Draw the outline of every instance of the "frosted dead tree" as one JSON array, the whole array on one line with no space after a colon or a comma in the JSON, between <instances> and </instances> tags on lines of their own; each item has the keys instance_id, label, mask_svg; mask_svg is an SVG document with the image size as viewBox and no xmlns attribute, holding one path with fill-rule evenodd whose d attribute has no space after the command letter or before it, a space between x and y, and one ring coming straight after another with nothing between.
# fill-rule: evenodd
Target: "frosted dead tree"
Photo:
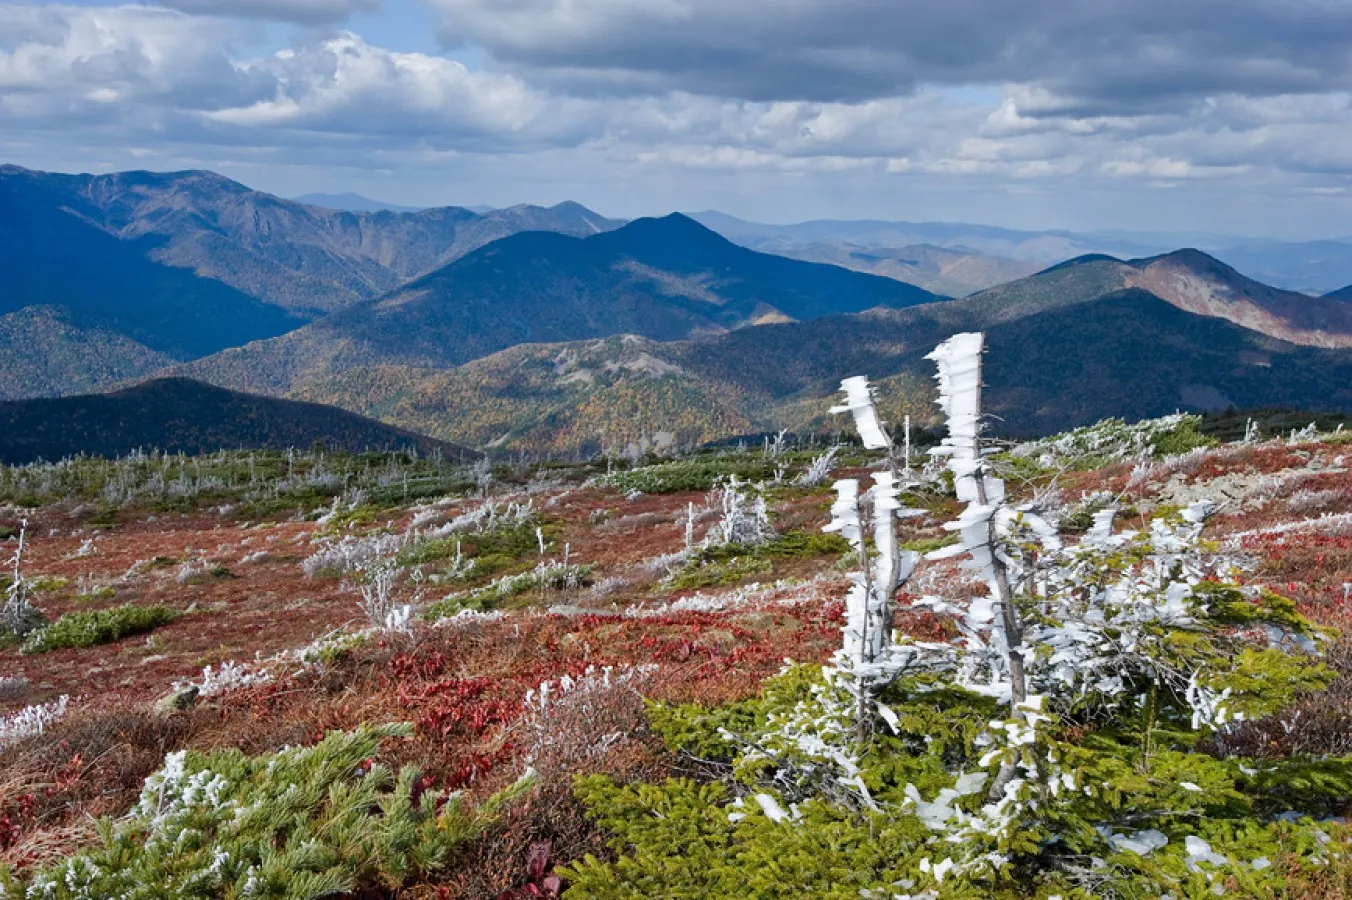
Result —
<instances>
[{"instance_id":1,"label":"frosted dead tree","mask_svg":"<svg viewBox=\"0 0 1352 900\"><path fill-rule=\"evenodd\" d=\"M852 376L841 381L841 389L845 394L845 403L831 408L830 413L837 414L848 412L852 414L856 428L865 448L871 450L891 450L892 445L879 420L874 404L872 391L866 376Z\"/></svg>"},{"instance_id":2,"label":"frosted dead tree","mask_svg":"<svg viewBox=\"0 0 1352 900\"><path fill-rule=\"evenodd\" d=\"M768 507L762 490L748 491L748 484L733 475L722 483L711 499L711 504L720 510L720 519L710 530L705 539L706 545L736 544L747 546L757 546L775 539L777 535L769 520Z\"/></svg>"},{"instance_id":3,"label":"frosted dead tree","mask_svg":"<svg viewBox=\"0 0 1352 900\"><path fill-rule=\"evenodd\" d=\"M991 474L981 442L981 412L983 333L962 333L949 338L926 357L936 363L940 406L946 417L949 435L929 453L946 459L958 500L967 504L957 520L944 526L959 533L959 543L930 555L931 560L966 554L970 557L967 566L976 570L989 589L989 600L973 600L965 618L973 632L985 632L994 658L990 671L993 694L1007 695L1013 721L1025 728L1028 722L1024 635L1011 578L1034 580L1029 548L1039 541L1050 550L1059 546L1054 529L1029 509L1012 510L1006 501L1005 483ZM1002 768L990 790L991 798L1000 796L1016 773L1012 763Z\"/></svg>"},{"instance_id":4,"label":"frosted dead tree","mask_svg":"<svg viewBox=\"0 0 1352 900\"><path fill-rule=\"evenodd\" d=\"M22 573L22 561L26 543L27 519L21 522L17 548L11 560L12 570L10 582L6 589L6 596L3 608L0 612L0 624L6 630L21 638L42 625L43 618L40 612L30 601L31 586Z\"/></svg>"},{"instance_id":5,"label":"frosted dead tree","mask_svg":"<svg viewBox=\"0 0 1352 900\"><path fill-rule=\"evenodd\" d=\"M842 479L835 482L836 499L832 507L832 521L823 530L838 533L849 541L859 562L859 569L851 575L852 584L847 597L843 645L833 661L837 671L847 676L855 701L854 719L857 740L862 742L870 734L875 717L876 695L906 668L906 654L898 657L893 639L895 594L911 574L919 558L917 553L900 550L896 536L896 518L912 511L902 509L898 496L898 486L894 472L874 473L874 486L862 497L857 479ZM846 402L832 411L851 413L867 449L890 449L890 444L879 423L866 377L858 376L843 380ZM865 540L866 530L872 535L872 553Z\"/></svg>"}]
</instances>

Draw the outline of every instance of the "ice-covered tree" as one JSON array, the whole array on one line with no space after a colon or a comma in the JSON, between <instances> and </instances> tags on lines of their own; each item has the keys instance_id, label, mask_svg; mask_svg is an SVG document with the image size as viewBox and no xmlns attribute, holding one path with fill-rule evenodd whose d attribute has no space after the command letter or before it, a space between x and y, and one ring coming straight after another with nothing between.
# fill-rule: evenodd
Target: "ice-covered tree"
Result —
<instances>
[{"instance_id":1,"label":"ice-covered tree","mask_svg":"<svg viewBox=\"0 0 1352 900\"><path fill-rule=\"evenodd\" d=\"M41 613L31 602L32 586L22 572L23 555L26 548L27 528L27 520L23 520L21 526L16 549L10 561L12 569L10 581L6 588L4 605L0 612L0 628L21 639L43 624L44 619Z\"/></svg>"},{"instance_id":2,"label":"ice-covered tree","mask_svg":"<svg viewBox=\"0 0 1352 900\"><path fill-rule=\"evenodd\" d=\"M1084 537L1061 536L994 476L981 437L981 334L962 334L933 352L949 435L934 452L951 473L963 511L949 526L961 540L930 558L960 557L980 578L967 596L927 596L912 602L938 619L937 638L914 639L890 627L891 593L913 563L896 550L897 487L890 472L879 472L867 493L853 480L838 481L830 528L848 538L860 563L849 590L843 644L828 666L794 665L766 684L761 698L727 708L653 707L653 724L669 745L706 761L726 760L739 797L682 783L632 790L594 779L582 787L585 802L636 852L615 865L579 865L573 890L581 898L616 898L644 893L717 897L794 895L922 900L1024 898L1278 896L1293 867L1317 866L1348 850L1320 820L1341 811L1352 789L1352 759L1329 757L1245 758L1226 748L1242 723L1276 714L1332 678L1318 656L1323 635L1284 598L1234 583L1237 563L1202 537L1213 507L1205 501L1177 511L1160 510L1140 529L1117 530L1112 506L1098 510ZM865 432L881 437L866 379L847 380L847 408ZM689 865L664 849L688 833L718 850Z\"/></svg>"}]
</instances>

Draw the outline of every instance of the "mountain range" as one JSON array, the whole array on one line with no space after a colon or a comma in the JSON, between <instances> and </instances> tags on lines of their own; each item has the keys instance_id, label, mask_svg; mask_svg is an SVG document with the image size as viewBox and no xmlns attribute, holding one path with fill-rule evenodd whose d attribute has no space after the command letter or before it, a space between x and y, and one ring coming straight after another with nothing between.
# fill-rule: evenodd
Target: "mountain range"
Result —
<instances>
[{"instance_id":1,"label":"mountain range","mask_svg":"<svg viewBox=\"0 0 1352 900\"><path fill-rule=\"evenodd\" d=\"M582 238L547 232L526 232L493 243L378 300L356 305L273 340L256 342L182 367L178 373L238 388L269 393L285 392L358 366L386 364L446 369L518 344L558 342L631 333L661 342L704 336L768 322L801 321L880 307L902 307L941 299L912 285L838 268L763 254L737 246L679 214L659 219L640 219L613 231Z\"/></svg>"},{"instance_id":2,"label":"mountain range","mask_svg":"<svg viewBox=\"0 0 1352 900\"><path fill-rule=\"evenodd\" d=\"M715 211L692 213L693 218L732 240L752 248L799 258L827 261L906 280L940 293L962 296L1080 255L1103 254L1129 259L1161 255L1181 246L1200 248L1258 280L1291 291L1318 295L1352 280L1352 238L1295 242L1256 239L1204 233L1107 231L1077 232L1062 230L1028 231L965 223L930 222L813 220L784 226L747 221ZM952 256L936 265L925 261L927 248L948 251Z\"/></svg>"},{"instance_id":3,"label":"mountain range","mask_svg":"<svg viewBox=\"0 0 1352 900\"><path fill-rule=\"evenodd\" d=\"M170 173L128 172L105 175L61 175L0 165L0 187L9 203L23 203L22 215L41 210L78 220L132 246L139 256L224 283L260 301L311 317L380 295L502 237L533 229L584 235L607 230L620 225L571 202L548 208L520 206L481 214L457 206L408 213L346 211L306 205L260 192L211 172L193 171ZM0 221L16 221L10 208L0 209Z\"/></svg>"},{"instance_id":4,"label":"mountain range","mask_svg":"<svg viewBox=\"0 0 1352 900\"><path fill-rule=\"evenodd\" d=\"M1267 290L1195 250L1131 263L1090 256L961 300L741 329L698 341L661 342L632 338L515 347L446 371L378 364L315 380L298 391L298 396L359 410L387 421L478 447L516 446L557 453L656 442L694 444L739 433L830 428L827 410L841 377L865 372L877 383L883 413L894 423L909 414L920 424L934 420L932 365L923 357L940 341L959 331L982 330L988 334L987 403L1000 431L1012 435L1041 434L1111 416L1149 417L1184 409L1207 411L1237 407L1352 408L1352 353L1343 334L1340 347L1322 347L1280 339L1251 326L1275 323L1283 307L1269 308ZM1141 287L1136 281L1150 283L1166 297Z\"/></svg>"},{"instance_id":5,"label":"mountain range","mask_svg":"<svg viewBox=\"0 0 1352 900\"><path fill-rule=\"evenodd\" d=\"M1273 287L1198 249L1137 253L1150 236L1104 233L1100 250L1041 266L1037 255L1093 245L1069 233L1035 233L969 226L870 222L761 226L711 212L620 222L570 203L477 212L453 206L412 212L343 210L273 197L209 172L55 175L0 166L0 399L60 397L172 376L147 394L84 395L67 404L13 407L14 428L40 427L43 416L75 416L132 429L126 409L157 423L148 444L202 447L246 438L242 423L286 415L266 398L311 400L461 446L573 453L626 445L693 444L776 428L829 429L826 407L841 377L865 372L878 382L886 415L932 419L929 348L959 330L989 333L989 404L1007 433L1036 433L1102 418L1232 406L1352 407L1352 286L1314 295ZM114 446L112 435L66 425L43 448ZM193 406L231 426L220 430L185 413ZM316 432L320 415L309 408L295 420ZM376 443L391 435L355 430ZM278 424L268 434L294 436Z\"/></svg>"},{"instance_id":6,"label":"mountain range","mask_svg":"<svg viewBox=\"0 0 1352 900\"><path fill-rule=\"evenodd\" d=\"M473 451L386 425L360 416L316 404L247 395L183 379L163 378L111 393L58 398L0 402L0 462L14 466L40 460L56 460L82 453L110 457L124 456L139 449L199 455L221 450L306 447L319 443L329 450L361 451L401 449L470 460L481 455Z\"/></svg>"}]
</instances>

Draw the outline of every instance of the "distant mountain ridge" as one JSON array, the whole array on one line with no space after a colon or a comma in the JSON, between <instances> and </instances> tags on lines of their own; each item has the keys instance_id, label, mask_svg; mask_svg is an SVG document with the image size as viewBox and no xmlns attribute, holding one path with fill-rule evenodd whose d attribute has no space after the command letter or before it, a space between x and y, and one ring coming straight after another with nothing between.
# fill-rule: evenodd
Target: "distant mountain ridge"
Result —
<instances>
[{"instance_id":1,"label":"distant mountain ridge","mask_svg":"<svg viewBox=\"0 0 1352 900\"><path fill-rule=\"evenodd\" d=\"M1204 254L1189 252L1129 263L1102 256L1071 261L1020 281L958 300L737 330L697 341L658 342L631 337L567 343L521 345L457 367L438 370L387 363L314 378L296 392L309 399L343 406L474 446L516 447L564 453L641 443L663 433L690 444L779 428L807 429L831 427L826 409L842 376L865 373L879 383L885 411L896 421L908 413L921 423L934 417L928 350L957 331L985 330L990 351L991 410L1006 433L1045 433L1111 416L1146 417L1183 409L1206 410L1262 406L1352 408L1352 346L1301 346L1232 320L1261 315L1276 319L1263 290ZM1139 281L1171 294L1167 299L1135 284Z\"/></svg>"},{"instance_id":2,"label":"distant mountain ridge","mask_svg":"<svg viewBox=\"0 0 1352 900\"><path fill-rule=\"evenodd\" d=\"M1317 295L1352 280L1352 238L1303 241L1262 240L1218 234L1114 231L1022 230L967 223L864 220L818 220L782 225L751 222L711 210L691 215L724 236L750 247L799 257L809 254L818 259L825 246L838 253L845 247L883 257L911 252L909 248L925 244L968 255L987 267L1000 260L1047 265L1089 254L1107 254L1121 259L1157 257L1181 246L1196 246L1255 279L1291 291ZM898 271L890 274L935 290L938 282L924 281L927 273ZM996 284L975 282L977 290Z\"/></svg>"},{"instance_id":3,"label":"distant mountain ridge","mask_svg":"<svg viewBox=\"0 0 1352 900\"><path fill-rule=\"evenodd\" d=\"M158 262L224 283L256 299L311 317L381 295L499 238L527 230L550 230L585 236L621 225L572 202L549 208L521 206L480 214L455 206L409 213L344 211L302 204L257 191L212 172L190 171L170 173L126 172L103 175L70 175L38 172L14 166L0 166L0 188L24 197L31 208L42 206L81 220L123 241L143 241L141 252ZM6 230L17 223L0 218Z\"/></svg>"},{"instance_id":4,"label":"distant mountain ridge","mask_svg":"<svg viewBox=\"0 0 1352 900\"><path fill-rule=\"evenodd\" d=\"M224 284L148 258L154 242L148 238L119 239L60 202L62 198L30 183L26 176L13 176L0 169L0 223L4 224L0 250L0 316L37 306L63 310L63 321L75 328L99 330L121 336L153 352L178 360L191 359L244 343L281 334L303 324L303 319Z\"/></svg>"},{"instance_id":5,"label":"distant mountain ridge","mask_svg":"<svg viewBox=\"0 0 1352 900\"><path fill-rule=\"evenodd\" d=\"M1153 257L1124 261L1100 254L1084 256L1052 267L1024 281L1000 286L972 297L973 302L993 307L1006 306L1032 294L1045 304L1132 289L1142 289L1184 310L1201 315L1225 319L1259 333L1297 344L1321 347L1352 347L1352 308L1334 298L1317 297L1276 289L1246 277L1203 251L1187 248ZM1069 279L1075 282L1072 288L1062 283Z\"/></svg>"},{"instance_id":6,"label":"distant mountain ridge","mask_svg":"<svg viewBox=\"0 0 1352 900\"><path fill-rule=\"evenodd\" d=\"M642 220L583 239L544 231L523 233L495 242L382 298L341 311L280 338L230 350L181 369L183 374L232 387L280 395L310 382L361 366L389 364L446 369L518 344L578 340L631 332L658 341L685 339L768 322L812 319L877 307L902 307L941 299L914 286L838 268L758 253L735 245L680 214Z\"/></svg>"},{"instance_id":7,"label":"distant mountain ridge","mask_svg":"<svg viewBox=\"0 0 1352 900\"><path fill-rule=\"evenodd\" d=\"M44 459L50 461L81 454L110 457L126 455L138 449L197 455L223 450L309 448L317 442L332 450L362 451L369 450L415 449L422 453L441 452L445 457L473 459L478 453L319 404L247 395L185 379L165 378L115 392L48 399L0 402L0 462L13 465Z\"/></svg>"},{"instance_id":8,"label":"distant mountain ridge","mask_svg":"<svg viewBox=\"0 0 1352 900\"><path fill-rule=\"evenodd\" d=\"M301 204L355 212L377 212L381 211L415 213L427 208L393 204L373 199L351 192L344 192L336 194L314 193L297 196L289 199Z\"/></svg>"}]
</instances>

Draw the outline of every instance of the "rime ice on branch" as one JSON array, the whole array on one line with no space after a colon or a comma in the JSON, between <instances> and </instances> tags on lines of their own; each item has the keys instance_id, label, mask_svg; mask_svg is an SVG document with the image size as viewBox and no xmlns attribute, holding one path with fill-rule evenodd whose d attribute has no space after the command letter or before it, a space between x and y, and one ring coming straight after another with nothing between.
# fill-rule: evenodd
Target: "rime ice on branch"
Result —
<instances>
[{"instance_id":1,"label":"rime ice on branch","mask_svg":"<svg viewBox=\"0 0 1352 900\"><path fill-rule=\"evenodd\" d=\"M873 474L875 484L866 497L861 498L857 479L843 479L834 483L837 497L832 507L832 522L822 530L839 533L849 541L860 563L847 597L843 647L835 656L834 667L847 676L856 700L856 736L862 740L870 733L876 705L872 697L908 667L910 653L898 653L893 641L894 597L901 585L909 578L920 556L913 552L900 550L896 539L895 520L911 511L901 508L895 476L890 472ZM858 375L841 382L847 401L832 412L851 412L867 449L891 448L878 420L867 379ZM871 558L865 540L864 500L871 501L871 531L875 548Z\"/></svg>"}]
</instances>

